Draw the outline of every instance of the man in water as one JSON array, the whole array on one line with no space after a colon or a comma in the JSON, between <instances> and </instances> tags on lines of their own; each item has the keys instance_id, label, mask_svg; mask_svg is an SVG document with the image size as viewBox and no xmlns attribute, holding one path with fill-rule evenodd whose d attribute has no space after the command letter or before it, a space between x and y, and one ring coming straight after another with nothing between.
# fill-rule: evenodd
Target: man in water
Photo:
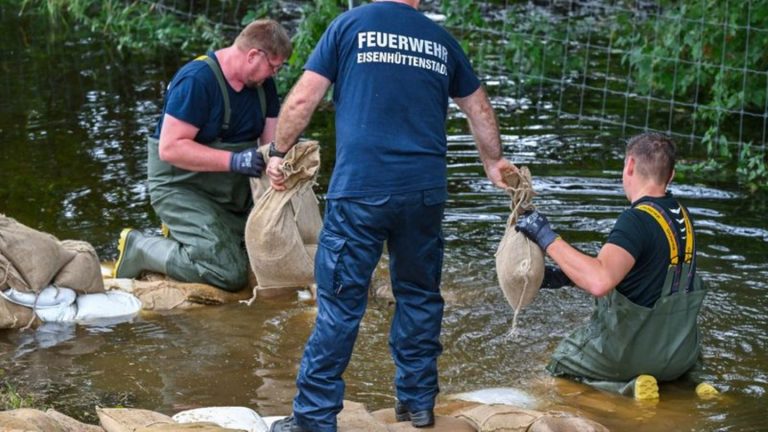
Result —
<instances>
[{"instance_id":1,"label":"man in water","mask_svg":"<svg viewBox=\"0 0 768 432\"><path fill-rule=\"evenodd\" d=\"M622 178L624 191L632 206L621 214L597 257L591 257L575 249L553 231L546 217L537 210L520 217L515 227L535 242L559 265L559 269L547 275L545 284L555 285L572 284L596 296L596 307L589 322L562 341L555 351L547 368L552 375L574 377L596 387L634 396L639 399L655 399L659 397L657 381L675 380L693 368L701 354L697 317L707 291L697 273L694 226L688 211L667 189L674 176L675 158L675 145L668 137L653 133L644 133L630 139L627 145ZM710 384L702 383L697 390L699 394L717 392Z\"/></svg>"}]
</instances>

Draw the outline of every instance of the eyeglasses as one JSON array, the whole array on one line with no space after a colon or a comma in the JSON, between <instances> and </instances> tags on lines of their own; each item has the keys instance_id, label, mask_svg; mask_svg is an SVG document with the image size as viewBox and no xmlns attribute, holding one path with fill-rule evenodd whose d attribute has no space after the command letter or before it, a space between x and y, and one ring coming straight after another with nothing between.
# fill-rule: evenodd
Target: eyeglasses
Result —
<instances>
[{"instance_id":1,"label":"eyeglasses","mask_svg":"<svg viewBox=\"0 0 768 432\"><path fill-rule=\"evenodd\" d=\"M273 75L277 74L282 67L284 63L273 64L269 59L269 54L265 51L261 49L256 49L259 53L263 54L271 70Z\"/></svg>"}]
</instances>

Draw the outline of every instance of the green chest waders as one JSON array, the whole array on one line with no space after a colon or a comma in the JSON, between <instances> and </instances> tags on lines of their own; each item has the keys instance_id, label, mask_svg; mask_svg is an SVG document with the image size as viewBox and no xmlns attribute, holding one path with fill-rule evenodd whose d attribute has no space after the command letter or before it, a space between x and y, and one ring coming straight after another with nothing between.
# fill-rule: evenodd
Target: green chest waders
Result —
<instances>
[{"instance_id":1,"label":"green chest waders","mask_svg":"<svg viewBox=\"0 0 768 432\"><path fill-rule=\"evenodd\" d=\"M678 378L694 366L700 354L700 338L697 326L697 316L706 293L700 277L696 273L694 235L687 211L681 206L687 232L685 250L680 250L680 238L666 212L655 203L645 202L635 208L650 214L659 223L668 240L670 252L670 264L660 298L652 308L637 305L615 290L605 297L597 299L597 304L588 324L579 328L562 341L556 349L546 370L556 376L566 375L597 381L628 382L641 374L653 375L658 381L668 381Z\"/></svg>"},{"instance_id":2,"label":"green chest waders","mask_svg":"<svg viewBox=\"0 0 768 432\"><path fill-rule=\"evenodd\" d=\"M247 282L248 259L243 243L245 223L252 204L249 177L229 172L192 172L177 167L160 160L158 140L150 137L148 141L148 174L150 198L153 208L170 232L170 238L180 243L181 247L170 256L166 264L168 275L180 281L207 283L232 292L241 289ZM206 55L195 59L206 62L216 76L224 102L224 117L221 127L222 133L229 129L231 110L227 86L222 72L217 63ZM207 145L213 148L235 152L258 146L258 141L230 143L217 140ZM259 97L263 115L266 111L266 101L263 89L259 87Z\"/></svg>"}]
</instances>

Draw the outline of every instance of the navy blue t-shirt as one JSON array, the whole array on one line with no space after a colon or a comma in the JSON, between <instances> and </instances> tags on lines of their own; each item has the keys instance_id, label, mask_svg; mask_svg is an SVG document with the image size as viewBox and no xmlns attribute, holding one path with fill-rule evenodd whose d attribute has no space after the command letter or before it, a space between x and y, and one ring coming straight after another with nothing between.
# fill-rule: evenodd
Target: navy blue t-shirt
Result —
<instances>
[{"instance_id":1,"label":"navy blue t-shirt","mask_svg":"<svg viewBox=\"0 0 768 432\"><path fill-rule=\"evenodd\" d=\"M634 207L645 202L651 201L663 208L673 222L673 229L679 234L681 245L685 244L687 236L694 234L686 232L681 206L670 192L666 196L658 198L644 197L632 203L632 208L626 210L620 215L606 242L614 244L624 249L634 257L635 264L627 275L616 287L617 291L636 304L647 307L652 307L660 297L670 263L670 250L667 238L658 222L649 214Z\"/></svg>"},{"instance_id":2,"label":"navy blue t-shirt","mask_svg":"<svg viewBox=\"0 0 768 432\"><path fill-rule=\"evenodd\" d=\"M476 91L480 84L467 58L457 41L444 29L410 6L393 2L377 2L353 9L339 16L330 24L306 64L305 69L318 73L334 83L333 98L336 110L336 163L327 198L360 197L375 193L398 193L446 187L446 145L445 126L449 97L465 97Z\"/></svg>"},{"instance_id":3,"label":"navy blue t-shirt","mask_svg":"<svg viewBox=\"0 0 768 432\"><path fill-rule=\"evenodd\" d=\"M204 61L195 60L184 65L176 74L169 85L165 96L163 112L152 137L158 138L161 130L164 114L169 114L176 118L199 128L195 141L204 144L209 144L219 138L223 141L232 143L257 140L262 134L264 123L258 92L255 88L244 87L240 92L236 92L227 82L226 86L229 94L231 111L230 125L228 131L222 133L221 128L224 115L224 103L219 84L212 70ZM275 83L271 77L262 84L265 92L267 110L266 117L277 117L280 107ZM218 62L213 51L207 55Z\"/></svg>"}]
</instances>

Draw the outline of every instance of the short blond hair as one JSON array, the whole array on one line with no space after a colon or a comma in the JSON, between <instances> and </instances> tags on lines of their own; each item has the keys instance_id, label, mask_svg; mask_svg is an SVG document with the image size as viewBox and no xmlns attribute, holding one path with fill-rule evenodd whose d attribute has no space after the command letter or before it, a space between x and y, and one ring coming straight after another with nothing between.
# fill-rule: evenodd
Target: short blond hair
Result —
<instances>
[{"instance_id":1,"label":"short blond hair","mask_svg":"<svg viewBox=\"0 0 768 432\"><path fill-rule=\"evenodd\" d=\"M269 19L260 19L252 22L244 28L235 40L234 45L241 50L246 51L252 49L262 49L270 55L287 59L291 56L292 50L292 45L289 37L284 27L276 21Z\"/></svg>"}]
</instances>

